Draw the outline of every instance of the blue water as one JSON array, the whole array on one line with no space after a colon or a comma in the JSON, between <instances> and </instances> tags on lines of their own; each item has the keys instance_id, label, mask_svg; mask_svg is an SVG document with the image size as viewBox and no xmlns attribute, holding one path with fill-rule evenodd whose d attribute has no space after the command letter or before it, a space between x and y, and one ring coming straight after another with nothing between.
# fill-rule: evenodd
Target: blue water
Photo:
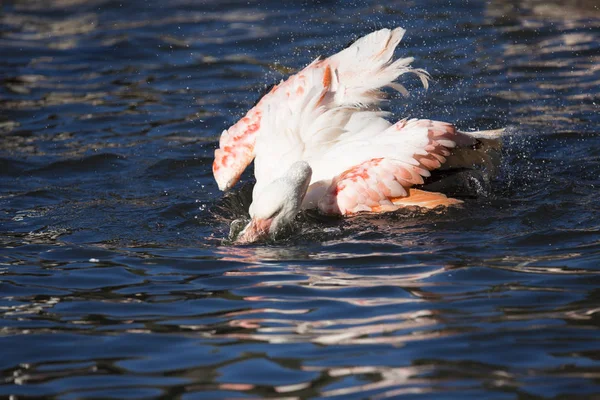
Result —
<instances>
[{"instance_id":1,"label":"blue water","mask_svg":"<svg viewBox=\"0 0 600 400\"><path fill-rule=\"evenodd\" d=\"M324 1L279 2L212 1L8 0L0 8L0 398L105 399L325 398L522 399L600 398L600 10L596 1L470 1L466 2ZM388 106L396 117L425 117L454 122L463 130L508 127L498 174L465 180L465 207L438 213L399 212L394 214L327 220L302 214L297 229L278 243L234 247L225 241L231 221L243 215L252 173L244 175L245 187L224 198L212 178L211 162L220 132L241 117L265 88L321 55L331 54L362 35L379 28L403 26L409 30L397 54L415 56L414 65L428 70L435 80L427 92L413 78L403 81L413 93L408 100L393 96Z\"/></svg>"}]
</instances>

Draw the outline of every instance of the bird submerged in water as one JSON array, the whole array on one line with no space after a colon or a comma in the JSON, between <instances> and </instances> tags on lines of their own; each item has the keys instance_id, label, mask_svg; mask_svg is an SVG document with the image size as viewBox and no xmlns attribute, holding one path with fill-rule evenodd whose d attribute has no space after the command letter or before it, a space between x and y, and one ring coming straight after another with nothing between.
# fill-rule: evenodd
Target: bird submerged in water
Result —
<instances>
[{"instance_id":1,"label":"bird submerged in water","mask_svg":"<svg viewBox=\"0 0 600 400\"><path fill-rule=\"evenodd\" d=\"M393 125L385 117L389 114L377 108L384 97L381 88L390 87L406 95L408 91L395 80L405 73L416 74L427 89L429 76L426 70L411 68L412 57L393 60L393 53L406 31L401 28L380 30L364 36L342 51L326 59L318 58L302 70L274 87L240 120L221 135L213 166L213 173L221 191L233 187L247 166L254 160L256 182L249 211L251 220L241 231L235 242L249 243L274 236L291 223L301 209L318 209L320 213L348 216L363 212L386 212L409 206L428 208L452 206L463 202L440 193L416 189L432 171L441 167L472 166L473 161L461 154L461 148L471 152L484 140L498 141L499 131L461 132L449 123L424 119L403 119Z\"/></svg>"}]
</instances>

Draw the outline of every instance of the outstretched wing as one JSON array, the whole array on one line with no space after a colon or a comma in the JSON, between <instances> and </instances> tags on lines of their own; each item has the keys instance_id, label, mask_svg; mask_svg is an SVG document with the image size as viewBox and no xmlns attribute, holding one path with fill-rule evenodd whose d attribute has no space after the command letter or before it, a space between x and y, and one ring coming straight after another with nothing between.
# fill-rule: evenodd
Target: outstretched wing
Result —
<instances>
[{"instance_id":1,"label":"outstretched wing","mask_svg":"<svg viewBox=\"0 0 600 400\"><path fill-rule=\"evenodd\" d=\"M387 211L397 208L397 204L432 205L454 204L460 201L447 198L443 195L434 193L428 195L424 192L411 190L412 185L423 184L423 177L431 176L429 171L439 168L450 154L450 150L456 146L457 135L453 125L437 121L412 119L399 121L376 138L378 143L368 145L360 142L346 143L343 148L336 149L336 153L346 155L335 159L345 161L338 167L344 170L332 180L324 195L319 198L318 207L323 213L349 215L364 211ZM410 197L418 193L420 197L420 201Z\"/></svg>"},{"instance_id":2,"label":"outstretched wing","mask_svg":"<svg viewBox=\"0 0 600 400\"><path fill-rule=\"evenodd\" d=\"M262 164L267 165L277 163L265 159L279 157L300 143L313 148L335 141L335 137L344 134L352 120L352 114L362 112L378 104L381 99L380 89L386 85L405 93L404 87L394 82L399 76L407 72L416 73L426 86L428 76L425 71L409 68L412 58L399 59L392 62L393 53L405 32L401 27L393 30L384 29L372 33L358 40L350 47L325 60L316 60L297 74L276 86L252 109L237 123L222 133L213 165L213 173L221 190L227 190L235 184L244 170L252 161L256 155L260 154ZM281 146L268 152L258 151L257 142L258 137ZM294 118L282 119L278 114L289 115L291 111L292 116L309 114L313 120ZM306 124L311 124L315 129L306 129ZM298 107L315 107L309 111ZM325 123L325 115L333 120ZM279 138L285 134L290 134L289 138Z\"/></svg>"}]
</instances>

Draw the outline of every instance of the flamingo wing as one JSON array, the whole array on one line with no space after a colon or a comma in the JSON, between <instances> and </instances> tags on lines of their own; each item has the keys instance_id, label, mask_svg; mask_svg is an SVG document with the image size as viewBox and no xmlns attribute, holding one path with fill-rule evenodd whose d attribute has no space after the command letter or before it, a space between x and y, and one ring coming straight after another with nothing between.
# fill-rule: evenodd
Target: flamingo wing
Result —
<instances>
[{"instance_id":1,"label":"flamingo wing","mask_svg":"<svg viewBox=\"0 0 600 400\"><path fill-rule=\"evenodd\" d=\"M277 177L277 172L286 168L278 163L283 159L288 164L316 151L323 151L345 137L360 118L352 118L355 113L366 113L381 126L389 126L382 117L382 113L372 112L382 99L381 87L388 86L405 93L406 89L395 81L402 73L411 72L417 74L426 86L428 76L425 71L411 68L412 58L404 58L392 61L393 52L404 35L404 28L379 30L359 39L351 46L324 60L317 59L297 74L276 86L267 94L239 121L221 135L213 166L213 173L221 190L227 190L235 184L245 169L257 155L258 166L254 168L257 181Z\"/></svg>"},{"instance_id":2,"label":"flamingo wing","mask_svg":"<svg viewBox=\"0 0 600 400\"><path fill-rule=\"evenodd\" d=\"M411 187L423 183L423 177L431 176L429 171L439 168L446 160L459 137L453 125L444 122L413 119L400 121L386 130L370 145L360 142L346 144L341 148L336 150L331 161L342 171L334 177L322 196L319 196L318 207L322 213L348 215L364 211L377 212L394 210L402 206L413 205L429 208L460 203L459 200L448 198L444 194L419 191ZM340 163L335 160L345 159L345 163ZM339 154L346 154L343 158Z\"/></svg>"}]
</instances>

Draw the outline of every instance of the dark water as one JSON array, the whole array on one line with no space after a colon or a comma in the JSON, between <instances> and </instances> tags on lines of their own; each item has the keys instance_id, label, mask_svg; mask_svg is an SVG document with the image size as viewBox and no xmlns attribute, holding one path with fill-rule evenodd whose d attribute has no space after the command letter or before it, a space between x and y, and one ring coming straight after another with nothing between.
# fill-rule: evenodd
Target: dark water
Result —
<instances>
[{"instance_id":1,"label":"dark water","mask_svg":"<svg viewBox=\"0 0 600 400\"><path fill-rule=\"evenodd\" d=\"M8 0L0 6L0 336L0 398L165 398L196 399L233 398L432 398L481 399L600 398L600 11L596 1L474 1L462 2L326 1L280 2L212 1ZM510 127L498 176L472 181L465 208L423 215L410 213L319 222L305 216L300 228L280 243L238 247L223 243L230 221L242 213L223 198L212 178L210 164L219 133L249 109L265 85L372 30L400 25L410 29L398 53L416 56L414 65L429 70L436 80L427 93L408 80L414 93L407 103L398 97L390 105L396 116L427 117L456 122L463 129Z\"/></svg>"}]
</instances>

